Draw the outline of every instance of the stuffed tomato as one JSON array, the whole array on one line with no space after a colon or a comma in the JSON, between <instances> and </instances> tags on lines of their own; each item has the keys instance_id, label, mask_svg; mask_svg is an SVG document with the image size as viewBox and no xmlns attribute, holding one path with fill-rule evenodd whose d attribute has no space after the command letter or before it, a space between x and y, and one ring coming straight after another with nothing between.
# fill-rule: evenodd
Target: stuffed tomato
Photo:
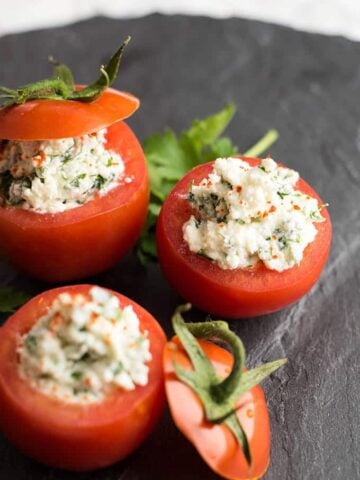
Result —
<instances>
[{"instance_id":1,"label":"stuffed tomato","mask_svg":"<svg viewBox=\"0 0 360 480\"><path fill-rule=\"evenodd\" d=\"M88 87L69 86L64 80L60 90L58 84L61 78L45 80L19 89L9 93L10 99L0 110L0 249L15 266L31 276L48 281L68 281L92 275L111 267L134 245L145 220L148 206L149 188L145 157L136 136L123 121L139 107L139 100L130 94L104 87L103 81ZM119 56L108 63L107 82L114 69L114 61L121 61ZM68 83L69 70L61 74Z\"/></svg>"},{"instance_id":2,"label":"stuffed tomato","mask_svg":"<svg viewBox=\"0 0 360 480\"><path fill-rule=\"evenodd\" d=\"M48 465L73 470L90 470L110 465L132 452L148 436L163 410L165 398L164 393L162 365L162 354L166 339L161 327L151 315L136 303L117 293L96 286L80 285L53 289L35 297L10 317L0 331L0 427L9 440L22 452Z\"/></svg>"},{"instance_id":3,"label":"stuffed tomato","mask_svg":"<svg viewBox=\"0 0 360 480\"><path fill-rule=\"evenodd\" d=\"M230 158L202 165L191 170L175 187L165 202L160 214L157 229L158 256L165 276L183 298L205 311L230 318L251 317L276 311L296 301L306 293L318 279L328 257L331 240L331 223L326 207L313 189L293 171L275 163L272 159Z\"/></svg>"}]
</instances>

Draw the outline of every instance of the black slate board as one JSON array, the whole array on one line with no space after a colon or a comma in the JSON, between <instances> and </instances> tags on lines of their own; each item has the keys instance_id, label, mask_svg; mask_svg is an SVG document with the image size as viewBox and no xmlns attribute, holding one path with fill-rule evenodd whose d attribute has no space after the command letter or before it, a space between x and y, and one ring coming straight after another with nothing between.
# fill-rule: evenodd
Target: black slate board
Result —
<instances>
[{"instance_id":1,"label":"black slate board","mask_svg":"<svg viewBox=\"0 0 360 480\"><path fill-rule=\"evenodd\" d=\"M360 160L360 44L343 39L297 32L281 27L240 19L216 20L198 17L153 15L135 20L115 20L96 18L67 27L8 36L0 39L0 84L13 86L45 76L49 72L46 61L49 53L66 62L75 70L78 83L93 79L100 61L104 61L126 34L132 34L133 38L116 85L133 92L142 99L142 108L129 122L140 138L169 126L178 131L186 127L193 118L207 116L231 100L238 106L238 112L228 131L229 135L244 150L269 128L278 128L281 139L271 151L275 158L298 170L329 204L335 232L330 259L319 283L308 295L295 305L279 313L251 320L234 321L230 324L242 337L249 352L248 365L285 356L289 357L289 365L264 384L272 419L272 457L266 480L356 480L360 478L360 411L359 407L360 329L359 312L360 284L359 263L360 245ZM157 429L147 442L129 458L106 470L85 474L73 474L46 468L20 455L0 434L0 479L25 480L66 479L109 480L141 480L148 479L211 480L216 478L172 424L167 412ZM157 265L144 271L130 254L125 260L108 272L89 280L120 291L133 298L154 314L170 334L169 316L180 300L165 282ZM9 282L34 294L50 286L28 279L2 264L0 283ZM194 317L201 320L204 316L197 312Z\"/></svg>"}]
</instances>

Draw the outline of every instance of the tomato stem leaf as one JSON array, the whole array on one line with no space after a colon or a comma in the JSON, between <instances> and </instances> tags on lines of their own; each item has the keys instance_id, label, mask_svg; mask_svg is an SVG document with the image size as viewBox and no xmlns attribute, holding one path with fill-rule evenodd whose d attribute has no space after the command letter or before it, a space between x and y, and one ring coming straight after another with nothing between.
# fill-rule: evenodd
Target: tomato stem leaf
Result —
<instances>
[{"instance_id":1,"label":"tomato stem leaf","mask_svg":"<svg viewBox=\"0 0 360 480\"><path fill-rule=\"evenodd\" d=\"M2 107L8 107L21 104L31 100L38 99L63 100L73 100L85 102L91 102L95 100L113 83L117 76L122 56L125 48L128 44L131 38L129 35L110 59L106 66L100 66L100 75L97 80L80 90L75 87L72 73L69 67L56 61L51 56L49 60L54 66L53 78L45 79L25 85L13 90L6 87L0 86L0 99L7 99L2 103Z\"/></svg>"},{"instance_id":2,"label":"tomato stem leaf","mask_svg":"<svg viewBox=\"0 0 360 480\"><path fill-rule=\"evenodd\" d=\"M53 66L53 74L54 78L62 80L62 81L72 89L74 88L74 80L73 75L69 67L56 61L52 56L49 57L49 61Z\"/></svg>"},{"instance_id":3,"label":"tomato stem leaf","mask_svg":"<svg viewBox=\"0 0 360 480\"><path fill-rule=\"evenodd\" d=\"M249 442L246 434L236 414L237 413L233 413L225 419L224 422L232 432L240 445L241 445L244 455L247 461L248 465L252 466L252 457Z\"/></svg>"}]
</instances>

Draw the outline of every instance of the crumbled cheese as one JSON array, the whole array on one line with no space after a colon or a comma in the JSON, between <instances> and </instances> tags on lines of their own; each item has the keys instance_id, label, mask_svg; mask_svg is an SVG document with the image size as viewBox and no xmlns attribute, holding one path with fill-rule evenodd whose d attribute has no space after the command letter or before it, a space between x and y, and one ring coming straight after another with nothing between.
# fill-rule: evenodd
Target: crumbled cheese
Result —
<instances>
[{"instance_id":1,"label":"crumbled cheese","mask_svg":"<svg viewBox=\"0 0 360 480\"><path fill-rule=\"evenodd\" d=\"M104 194L116 186L124 172L124 163L119 154L106 149L106 128L95 133L82 136L78 138L68 138L57 140L35 141L4 141L0 153L0 192L3 202L41 213L53 213L62 212L79 206L94 198L98 194Z\"/></svg>"},{"instance_id":2,"label":"crumbled cheese","mask_svg":"<svg viewBox=\"0 0 360 480\"><path fill-rule=\"evenodd\" d=\"M139 320L131 305L121 308L118 297L99 287L92 287L88 295L63 293L54 300L47 313L37 321L28 333L21 337L18 349L20 374L30 382L34 388L65 402L82 404L99 402L116 387L132 391L138 385L147 385L149 368L147 364L151 359L150 343L146 333L139 330Z\"/></svg>"},{"instance_id":3,"label":"crumbled cheese","mask_svg":"<svg viewBox=\"0 0 360 480\"><path fill-rule=\"evenodd\" d=\"M316 199L302 193L294 187L300 176L296 171L278 166L272 158L263 159L258 166L252 167L246 162L237 158L220 158L215 161L213 172L198 185L191 185L188 196L188 200L196 212L183 226L183 236L191 251L215 261L223 269L250 268L260 260L270 269L280 271L286 270L300 263L303 257L304 250L315 238L317 230L313 223L325 221L320 213L321 207Z\"/></svg>"}]
</instances>

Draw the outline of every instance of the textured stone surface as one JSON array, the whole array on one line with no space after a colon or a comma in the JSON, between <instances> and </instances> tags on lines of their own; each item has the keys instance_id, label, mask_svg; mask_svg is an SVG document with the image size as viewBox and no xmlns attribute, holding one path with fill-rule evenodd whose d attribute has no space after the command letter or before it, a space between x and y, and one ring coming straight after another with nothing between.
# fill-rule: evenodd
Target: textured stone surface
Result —
<instances>
[{"instance_id":1,"label":"textured stone surface","mask_svg":"<svg viewBox=\"0 0 360 480\"><path fill-rule=\"evenodd\" d=\"M329 204L335 232L330 259L318 285L297 304L279 313L251 320L230 323L242 337L249 352L248 365L285 356L289 357L289 365L264 383L272 419L272 457L266 480L355 480L360 478L360 411L359 407L360 329L359 313L360 195L360 71L359 67L360 45L341 38L331 38L291 31L285 28L237 19L219 21L203 18L153 16L141 19L120 21L101 18L62 28L0 38L0 84L15 85L33 80L48 73L46 58L50 53L72 66L80 83L93 78L99 65L128 32L134 37L116 86L132 91L142 98L142 109L129 121L141 138L168 125L179 131L194 118L205 116L217 110L230 100L239 107L228 133L243 151L270 127L278 128L281 138L272 151L275 158L298 170ZM87 474L70 474L49 469L23 457L0 436L0 479L27 480L63 479L120 480L168 479L191 480L211 480L216 478L177 431L166 413L156 431L140 449L126 460L104 471ZM110 271L90 280L120 291L132 297L151 311L168 331L170 313L180 300L163 279L157 265L145 271L130 256ZM28 279L3 265L0 275L0 282L13 284L35 294L49 286Z\"/></svg>"}]
</instances>

